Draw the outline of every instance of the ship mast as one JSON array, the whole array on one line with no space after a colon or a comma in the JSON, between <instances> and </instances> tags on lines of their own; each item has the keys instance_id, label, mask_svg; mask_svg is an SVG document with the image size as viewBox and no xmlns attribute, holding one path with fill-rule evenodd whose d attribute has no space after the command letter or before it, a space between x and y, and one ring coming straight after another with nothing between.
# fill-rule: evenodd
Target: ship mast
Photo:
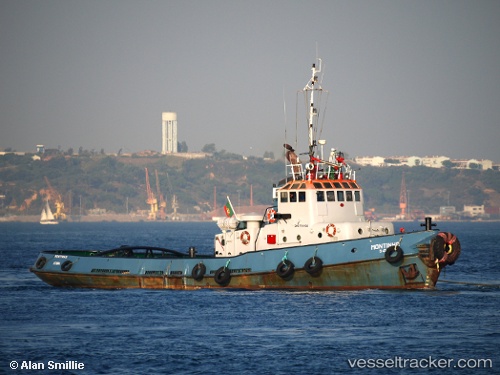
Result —
<instances>
[{"instance_id":1,"label":"ship mast","mask_svg":"<svg viewBox=\"0 0 500 375\"><path fill-rule=\"evenodd\" d=\"M313 162L314 150L316 146L315 132L317 128L318 114L317 108L315 107L314 96L315 91L323 90L318 82L318 75L321 71L321 66L322 60L319 58L317 58L317 63L312 64L312 75L310 81L306 85L303 90L307 96L309 93L309 107L308 126L308 130L309 152L310 161Z\"/></svg>"}]
</instances>

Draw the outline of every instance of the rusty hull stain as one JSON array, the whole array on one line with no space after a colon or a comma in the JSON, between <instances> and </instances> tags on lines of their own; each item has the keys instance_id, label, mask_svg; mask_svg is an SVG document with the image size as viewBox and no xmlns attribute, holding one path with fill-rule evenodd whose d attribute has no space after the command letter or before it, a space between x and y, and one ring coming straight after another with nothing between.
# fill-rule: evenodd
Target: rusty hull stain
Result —
<instances>
[{"instance_id":1,"label":"rusty hull stain","mask_svg":"<svg viewBox=\"0 0 500 375\"><path fill-rule=\"evenodd\" d=\"M293 276L290 280L283 280L276 273L274 269L267 272L256 274L233 274L228 285L223 287L217 284L209 272L202 280L196 281L191 277L186 276L142 275L112 275L80 274L65 272L46 272L30 268L41 279L52 286L61 287L70 287L116 289L138 288L153 289L168 289L189 290L205 288L244 289L254 290L263 289L331 290L382 289L421 289L434 287L440 272L435 268L427 268L423 262L417 257L411 257L396 265L390 265L384 260L378 261L349 263L324 267L319 276L312 276L302 269L296 269ZM407 280L400 268L409 266L414 263L421 275L412 280ZM427 270L426 274L422 274L423 270Z\"/></svg>"}]
</instances>

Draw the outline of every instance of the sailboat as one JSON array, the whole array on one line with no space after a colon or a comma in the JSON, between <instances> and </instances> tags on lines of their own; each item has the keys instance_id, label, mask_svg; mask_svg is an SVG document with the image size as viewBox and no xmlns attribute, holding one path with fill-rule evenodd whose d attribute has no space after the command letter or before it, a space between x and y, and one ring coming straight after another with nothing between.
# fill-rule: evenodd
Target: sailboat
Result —
<instances>
[{"instance_id":1,"label":"sailboat","mask_svg":"<svg viewBox=\"0 0 500 375\"><path fill-rule=\"evenodd\" d=\"M40 224L58 224L58 222L55 218L50 208L49 204L48 199L45 201L45 205L41 213Z\"/></svg>"}]
</instances>

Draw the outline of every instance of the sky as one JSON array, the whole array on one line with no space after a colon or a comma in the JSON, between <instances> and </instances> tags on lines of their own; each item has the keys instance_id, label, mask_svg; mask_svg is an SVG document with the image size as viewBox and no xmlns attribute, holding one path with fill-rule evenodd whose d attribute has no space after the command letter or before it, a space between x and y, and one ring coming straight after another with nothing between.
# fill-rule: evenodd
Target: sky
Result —
<instances>
[{"instance_id":1,"label":"sky","mask_svg":"<svg viewBox=\"0 0 500 375\"><path fill-rule=\"evenodd\" d=\"M322 60L321 86L328 92L321 137L327 140L326 146L342 150L349 156L446 156L457 159L487 159L500 161L500 1L492 0L303 0L178 0L0 0L0 150L35 151L36 144L44 144L47 148L101 150L110 153L149 150L161 151L161 112L177 112L179 141L185 141L190 152L201 151L204 145L214 143L217 150L260 157L267 151L281 156L283 142L294 144L296 137L300 139L297 151L307 152L304 141L307 136L302 97L298 95L310 78L312 64L318 55Z\"/></svg>"}]
</instances>

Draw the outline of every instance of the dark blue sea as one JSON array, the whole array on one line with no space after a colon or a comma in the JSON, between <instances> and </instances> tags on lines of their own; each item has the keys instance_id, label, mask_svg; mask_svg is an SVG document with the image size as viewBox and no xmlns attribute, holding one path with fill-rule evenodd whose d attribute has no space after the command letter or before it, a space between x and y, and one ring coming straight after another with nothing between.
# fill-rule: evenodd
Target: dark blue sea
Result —
<instances>
[{"instance_id":1,"label":"dark blue sea","mask_svg":"<svg viewBox=\"0 0 500 375\"><path fill-rule=\"evenodd\" d=\"M376 290L323 292L201 290L197 291L106 290L64 289L47 286L29 271L41 249L106 249L126 244L160 246L187 251L189 246L196 246L199 252L212 252L212 235L218 230L214 223L64 223L54 226L42 226L36 223L0 223L0 374L284 374L417 374L424 373L447 374L500 374L500 223L442 223L438 227L456 234L462 243L462 254L456 264L447 268L434 291L386 291ZM407 231L418 229L418 223L396 223L396 229L403 225ZM84 369L58 370L53 368L72 365ZM27 367L44 367L43 371Z\"/></svg>"}]
</instances>

